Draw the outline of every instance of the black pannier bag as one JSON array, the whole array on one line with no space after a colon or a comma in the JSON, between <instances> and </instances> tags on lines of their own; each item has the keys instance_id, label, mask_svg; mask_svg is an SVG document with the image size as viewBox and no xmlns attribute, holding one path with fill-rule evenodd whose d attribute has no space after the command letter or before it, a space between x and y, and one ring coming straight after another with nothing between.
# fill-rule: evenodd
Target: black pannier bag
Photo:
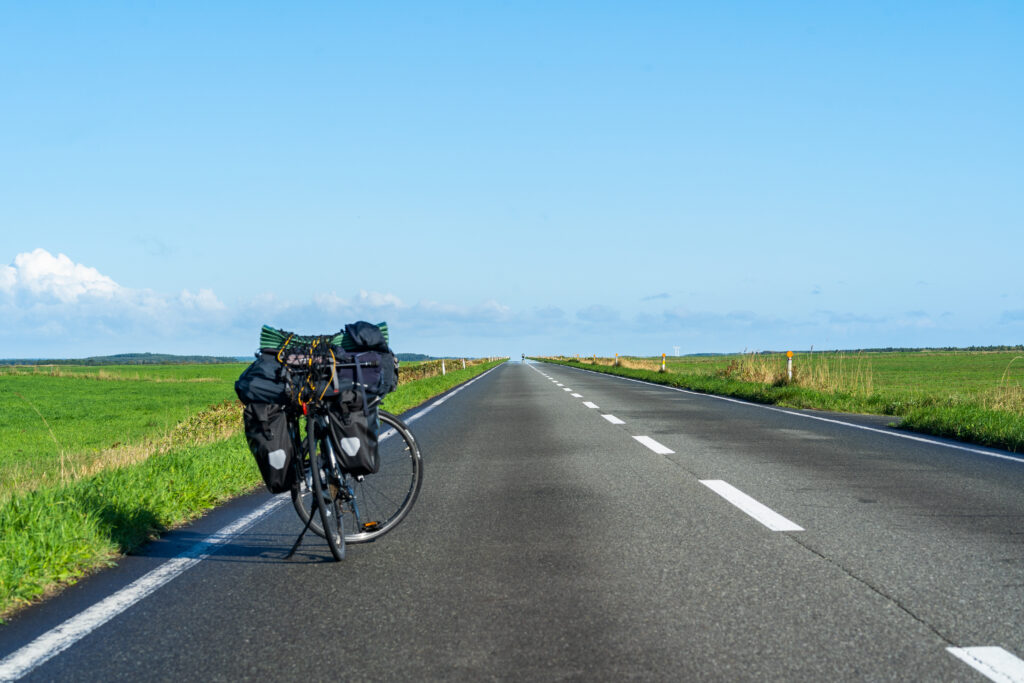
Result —
<instances>
[{"instance_id":1,"label":"black pannier bag","mask_svg":"<svg viewBox=\"0 0 1024 683\"><path fill-rule=\"evenodd\" d=\"M376 406L369 410L365 410L360 396L354 392L344 392L340 400L331 403L328 412L329 437L333 449L342 469L353 476L363 476L376 473L380 466L378 446L378 427L379 423Z\"/></svg>"},{"instance_id":2,"label":"black pannier bag","mask_svg":"<svg viewBox=\"0 0 1024 683\"><path fill-rule=\"evenodd\" d=\"M344 348L356 351L378 351L384 353L392 353L380 326L363 321L346 325L344 330L343 343Z\"/></svg>"},{"instance_id":3,"label":"black pannier bag","mask_svg":"<svg viewBox=\"0 0 1024 683\"><path fill-rule=\"evenodd\" d=\"M339 378L342 382L342 389L350 387L355 388L359 392L365 392L369 398L376 396L382 397L396 388L397 384L397 375L394 355L389 352L385 353L374 351L365 351L353 353L340 353L335 356L339 363L357 365L359 367L339 368L338 373Z\"/></svg>"},{"instance_id":4,"label":"black pannier bag","mask_svg":"<svg viewBox=\"0 0 1024 683\"><path fill-rule=\"evenodd\" d=\"M257 354L257 359L244 371L235 383L235 389L240 401L244 404L255 403L269 403L282 405L288 403L287 384L282 365L278 360L275 351L264 350Z\"/></svg>"},{"instance_id":5,"label":"black pannier bag","mask_svg":"<svg viewBox=\"0 0 1024 683\"><path fill-rule=\"evenodd\" d=\"M272 493L281 493L290 490L295 480L295 470L292 464L294 454L293 442L289 433L287 415L284 406L267 403L250 403L244 406L243 414L244 430L250 450L254 456L267 489Z\"/></svg>"},{"instance_id":6,"label":"black pannier bag","mask_svg":"<svg viewBox=\"0 0 1024 683\"><path fill-rule=\"evenodd\" d=\"M378 404L370 405L374 400L394 390L398 383L396 358L388 345L387 325L360 321L346 326L343 331L324 337L305 337L264 325L260 337L260 352L235 383L236 394L245 406L243 414L247 441L268 489L273 493L287 492L294 482L293 443L288 432L288 415L284 407L294 405L298 388L289 367L305 367L315 346L326 341L336 364L351 367L336 367L332 379L319 396L327 399L329 431L327 435L343 469L352 475L359 476L376 473L380 466L378 448Z\"/></svg>"}]
</instances>

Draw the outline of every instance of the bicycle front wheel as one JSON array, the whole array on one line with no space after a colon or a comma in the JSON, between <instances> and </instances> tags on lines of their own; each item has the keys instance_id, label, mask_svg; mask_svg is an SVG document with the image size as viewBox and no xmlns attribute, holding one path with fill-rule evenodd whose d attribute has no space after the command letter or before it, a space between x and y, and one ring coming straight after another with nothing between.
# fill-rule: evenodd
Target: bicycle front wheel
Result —
<instances>
[{"instance_id":1,"label":"bicycle front wheel","mask_svg":"<svg viewBox=\"0 0 1024 683\"><path fill-rule=\"evenodd\" d=\"M412 434L403 421L393 414L381 410L378 443L380 467L377 473L360 478L345 477L349 495L347 501L342 494L343 519L346 541L352 543L371 542L395 528L408 514L416 500L422 487L423 467L420 450Z\"/></svg>"},{"instance_id":2,"label":"bicycle front wheel","mask_svg":"<svg viewBox=\"0 0 1024 683\"><path fill-rule=\"evenodd\" d=\"M334 479L331 461L325 449L317 448L317 440L315 439L313 425L308 424L308 446L311 481L311 502L318 509L321 523L321 535L326 539L331 552L336 561L342 561L345 556L345 537L343 529L341 510L338 503L338 486L328 481Z\"/></svg>"}]
</instances>

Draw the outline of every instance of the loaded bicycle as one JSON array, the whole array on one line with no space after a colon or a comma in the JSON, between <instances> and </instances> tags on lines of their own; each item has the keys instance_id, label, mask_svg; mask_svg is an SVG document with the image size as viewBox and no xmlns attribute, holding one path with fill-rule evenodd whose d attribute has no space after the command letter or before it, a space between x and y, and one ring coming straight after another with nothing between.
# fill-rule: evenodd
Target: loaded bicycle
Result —
<instances>
[{"instance_id":1,"label":"loaded bicycle","mask_svg":"<svg viewBox=\"0 0 1024 683\"><path fill-rule=\"evenodd\" d=\"M422 457L414 436L400 418L379 408L382 397L397 384L397 363L387 345L386 326L359 322L332 336L303 337L266 327L261 335L261 352L235 385L245 407L246 436L269 491L289 494L304 526L287 556L294 554L309 529L326 540L334 559L343 560L346 544L372 542L393 529L408 515L421 489L423 472Z\"/></svg>"}]
</instances>

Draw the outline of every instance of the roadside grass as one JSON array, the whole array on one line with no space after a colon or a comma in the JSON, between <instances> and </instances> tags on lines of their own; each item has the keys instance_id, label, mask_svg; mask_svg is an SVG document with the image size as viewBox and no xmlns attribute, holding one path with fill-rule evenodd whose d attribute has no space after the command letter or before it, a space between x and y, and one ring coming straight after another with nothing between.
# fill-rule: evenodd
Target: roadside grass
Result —
<instances>
[{"instance_id":1,"label":"roadside grass","mask_svg":"<svg viewBox=\"0 0 1024 683\"><path fill-rule=\"evenodd\" d=\"M1024 452L1024 358L1011 352L922 352L846 354L832 353L801 354L794 358L794 377L789 380L784 354L748 354L668 360L668 372L659 372L661 359L621 357L617 367L612 359L538 358L545 361L640 379L685 389L789 407L843 412L888 415L900 418L895 427L1018 452Z\"/></svg>"},{"instance_id":2,"label":"roadside grass","mask_svg":"<svg viewBox=\"0 0 1024 683\"><path fill-rule=\"evenodd\" d=\"M444 376L438 374L414 380L406 380L402 371L400 371L401 382L396 390L385 397L382 404L383 409L396 414L400 414L482 373L503 363L505 359L480 362L474 364L467 363L466 369L449 370Z\"/></svg>"},{"instance_id":3,"label":"roadside grass","mask_svg":"<svg viewBox=\"0 0 1024 683\"><path fill-rule=\"evenodd\" d=\"M112 459L111 454L138 447L151 452L149 445L171 440L177 426L206 408L234 398L232 381L216 378L209 382L192 383L121 381L83 381L74 377L24 374L0 376L0 413L5 417L0 423L0 502L18 491L72 480L81 475L92 473Z\"/></svg>"},{"instance_id":4,"label":"roadside grass","mask_svg":"<svg viewBox=\"0 0 1024 683\"><path fill-rule=\"evenodd\" d=\"M250 490L262 480L242 436L237 434L229 439L155 456L133 466L113 469L60 486L46 486L18 496L0 505L0 616L74 581L91 570L112 564L120 554L127 553L162 531L201 515L204 511L236 495Z\"/></svg>"},{"instance_id":5,"label":"roadside grass","mask_svg":"<svg viewBox=\"0 0 1024 683\"><path fill-rule=\"evenodd\" d=\"M262 479L241 433L241 407L235 399L225 400L214 391L212 404L196 411L197 397L189 392L207 383L149 385L188 388L185 394L163 396L159 405L170 413L187 415L169 428L170 418L129 445L131 452L120 461L110 462L117 454L106 448L93 454L95 470L86 472L70 449L105 443L113 433L134 428L116 419L118 411L130 413L135 409L130 401L106 412L91 391L98 385L117 395L125 387L70 379L73 384L50 386L53 381L68 381L66 377L33 376L38 385L16 387L32 396L39 412L30 409L16 396L0 406L6 416L12 408L33 416L45 433L44 416L64 415L68 405L88 406L76 421L81 437L70 426L55 437L22 439L19 463L36 458L33 443L49 449L48 466L32 470L43 474L20 489L10 489L0 501L0 623L17 609L56 592L92 571L113 564L119 556L128 553L167 530L201 516L207 510L231 498L262 486ZM419 380L405 381L385 399L384 409L400 414L502 363L502 359ZM233 375L214 377L233 396L232 383L245 365L235 367ZM6 384L21 375L0 376L0 400L7 400L12 390ZM5 434L16 440L29 432L29 421ZM110 430L95 421L117 423ZM74 473L69 472L72 462L79 463ZM62 477L59 470L62 459L66 470ZM45 421L61 424L60 418ZM137 385L133 377L124 382ZM63 437L63 445L53 445Z\"/></svg>"},{"instance_id":6,"label":"roadside grass","mask_svg":"<svg viewBox=\"0 0 1024 683\"><path fill-rule=\"evenodd\" d=\"M0 502L19 492L95 474L104 468L128 465L179 446L197 444L223 432L225 422L240 425L241 411L232 386L247 363L150 366L22 366L0 367L0 456ZM469 360L464 371L460 361L450 361L447 375L441 375L440 361L401 364L399 388L385 399L384 409L399 413L473 375L473 369L486 362ZM186 439L189 431L202 433L200 441Z\"/></svg>"},{"instance_id":7,"label":"roadside grass","mask_svg":"<svg viewBox=\"0 0 1024 683\"><path fill-rule=\"evenodd\" d=\"M211 382L220 381L232 383L249 363L226 363L222 364L127 365L91 366L56 365L0 366L0 378L7 376L34 376L69 377L82 379L157 382Z\"/></svg>"}]
</instances>

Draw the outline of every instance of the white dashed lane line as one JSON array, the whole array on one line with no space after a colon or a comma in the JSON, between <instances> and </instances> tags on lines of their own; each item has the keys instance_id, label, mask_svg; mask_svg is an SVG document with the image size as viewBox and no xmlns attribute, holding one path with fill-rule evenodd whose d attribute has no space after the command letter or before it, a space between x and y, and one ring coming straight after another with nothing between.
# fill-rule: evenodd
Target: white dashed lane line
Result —
<instances>
[{"instance_id":1,"label":"white dashed lane line","mask_svg":"<svg viewBox=\"0 0 1024 683\"><path fill-rule=\"evenodd\" d=\"M993 681L1008 682L1024 682L1024 661L1000 647L979 647L957 648L950 647L946 650Z\"/></svg>"},{"instance_id":2,"label":"white dashed lane line","mask_svg":"<svg viewBox=\"0 0 1024 683\"><path fill-rule=\"evenodd\" d=\"M732 504L771 530L776 531L803 531L804 529L751 497L722 480L701 480L702 484L713 490Z\"/></svg>"},{"instance_id":3,"label":"white dashed lane line","mask_svg":"<svg viewBox=\"0 0 1024 683\"><path fill-rule=\"evenodd\" d=\"M571 390L573 389L565 387L567 388L563 388L563 391L569 392L573 391Z\"/></svg>"},{"instance_id":4,"label":"white dashed lane line","mask_svg":"<svg viewBox=\"0 0 1024 683\"><path fill-rule=\"evenodd\" d=\"M1024 683L1024 661L1001 647L990 646L986 647L946 648L948 652L994 682ZM704 485L770 530L777 531L805 531L800 526L722 480L700 480ZM675 452L648 436L633 436L634 439L656 453L666 455ZM602 418L614 425L623 425L624 421L611 414L601 414ZM599 409L598 405L589 401L582 401L583 405L589 409ZM545 375L559 387L565 387L555 379ZM573 398L583 398L579 393L570 393ZM563 391L572 392L568 387Z\"/></svg>"},{"instance_id":5,"label":"white dashed lane line","mask_svg":"<svg viewBox=\"0 0 1024 683\"><path fill-rule=\"evenodd\" d=\"M670 449L648 436L633 436L634 439L656 453L664 455L667 454L674 454L674 451Z\"/></svg>"}]
</instances>

